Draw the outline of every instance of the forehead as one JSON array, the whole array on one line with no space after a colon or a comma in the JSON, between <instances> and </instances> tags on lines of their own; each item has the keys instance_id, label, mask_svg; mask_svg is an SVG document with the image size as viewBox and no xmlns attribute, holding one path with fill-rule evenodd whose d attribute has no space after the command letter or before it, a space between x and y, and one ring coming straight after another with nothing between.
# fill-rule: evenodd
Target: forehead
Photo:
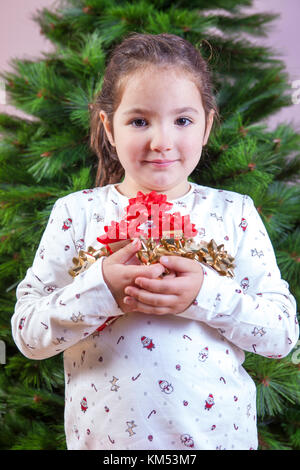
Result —
<instances>
[{"instance_id":1,"label":"forehead","mask_svg":"<svg viewBox=\"0 0 300 470\"><path fill-rule=\"evenodd\" d=\"M122 88L122 97L119 105L123 108L133 104L155 105L159 104L167 106L170 104L172 107L189 106L202 106L201 96L194 78L191 74L173 66L150 66L145 69L141 69L131 74L125 78Z\"/></svg>"}]
</instances>

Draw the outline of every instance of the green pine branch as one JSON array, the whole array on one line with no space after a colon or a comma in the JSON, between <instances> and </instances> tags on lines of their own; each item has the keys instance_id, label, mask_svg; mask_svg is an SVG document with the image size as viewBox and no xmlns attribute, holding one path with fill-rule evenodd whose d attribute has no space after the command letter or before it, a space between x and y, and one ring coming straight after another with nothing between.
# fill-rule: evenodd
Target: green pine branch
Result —
<instances>
[{"instance_id":1,"label":"green pine branch","mask_svg":"<svg viewBox=\"0 0 300 470\"><path fill-rule=\"evenodd\" d=\"M291 362L291 354L280 361L249 353L247 353L246 359L244 366L255 382L257 391L257 415L262 419L268 416L272 417L284 413L285 407L291 404L300 406L300 392L299 385L300 375L298 367Z\"/></svg>"},{"instance_id":2,"label":"green pine branch","mask_svg":"<svg viewBox=\"0 0 300 470\"><path fill-rule=\"evenodd\" d=\"M260 46L241 36L243 32L256 37L265 35L278 15L272 13L244 14L242 8L252 6L252 0L178 0L130 1L116 0L63 0L59 8L37 10L34 18L41 31L54 45L54 51L43 55L43 59L31 60L12 59L12 71L0 73L5 80L7 93L12 104L29 115L30 120L0 113L0 251L1 259L0 274L1 294L0 333L7 345L9 358L0 377L0 449L65 449L63 422L63 380L61 356L41 361L29 361L17 351L10 333L10 319L14 308L16 287L31 264L55 200L67 194L93 186L98 158L89 149L89 107L101 86L108 54L129 32L138 31L152 33L170 32L186 38L198 48L211 67L222 126L214 128L200 162L190 179L197 183L247 194L252 197L274 245L279 268L299 303L300 299L300 250L299 209L300 137L291 124L281 122L272 133L262 121L291 103L289 78L283 62L275 58L280 51ZM257 401L260 445L262 450L299 448L299 369L291 362L291 355L281 360L269 359L247 353L245 367L256 382L258 389Z\"/></svg>"}]
</instances>

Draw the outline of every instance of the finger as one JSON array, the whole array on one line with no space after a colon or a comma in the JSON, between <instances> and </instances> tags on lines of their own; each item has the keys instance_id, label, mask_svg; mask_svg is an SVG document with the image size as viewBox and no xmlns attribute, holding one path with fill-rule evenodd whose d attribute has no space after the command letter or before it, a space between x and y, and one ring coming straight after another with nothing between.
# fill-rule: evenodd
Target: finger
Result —
<instances>
[{"instance_id":1,"label":"finger","mask_svg":"<svg viewBox=\"0 0 300 470\"><path fill-rule=\"evenodd\" d=\"M136 255L136 253L134 253L132 257L124 263L126 264L124 265L141 265L143 264Z\"/></svg>"},{"instance_id":2,"label":"finger","mask_svg":"<svg viewBox=\"0 0 300 470\"><path fill-rule=\"evenodd\" d=\"M162 279L167 280L172 279L177 277L175 272L170 272L169 274L165 273L163 273L163 275Z\"/></svg>"},{"instance_id":3,"label":"finger","mask_svg":"<svg viewBox=\"0 0 300 470\"><path fill-rule=\"evenodd\" d=\"M124 291L127 296L133 297L135 301L154 307L165 307L175 305L177 301L177 295L169 295L163 294L159 295L155 293L142 289L137 288L133 286L127 286Z\"/></svg>"},{"instance_id":4,"label":"finger","mask_svg":"<svg viewBox=\"0 0 300 470\"><path fill-rule=\"evenodd\" d=\"M134 265L126 266L130 269L130 273L133 278L140 277L142 277L154 279L159 278L165 270L164 266L159 263L154 263L156 264L148 265Z\"/></svg>"},{"instance_id":5,"label":"finger","mask_svg":"<svg viewBox=\"0 0 300 470\"><path fill-rule=\"evenodd\" d=\"M172 312L169 306L155 306L144 303L132 297L125 297L124 302L126 298L127 299L131 300L130 301L125 303L130 306L130 311L147 314L160 315L168 314L172 313Z\"/></svg>"},{"instance_id":6,"label":"finger","mask_svg":"<svg viewBox=\"0 0 300 470\"><path fill-rule=\"evenodd\" d=\"M188 258L181 256L177 256L173 255L175 256L165 256L161 257L159 261L160 261L161 264L169 269L174 270L174 271L183 273L188 272L199 272L202 268L198 261Z\"/></svg>"},{"instance_id":7,"label":"finger","mask_svg":"<svg viewBox=\"0 0 300 470\"><path fill-rule=\"evenodd\" d=\"M176 277L176 273L175 271L170 269L165 268L164 267L165 271L163 275L164 278L169 277Z\"/></svg>"},{"instance_id":8,"label":"finger","mask_svg":"<svg viewBox=\"0 0 300 470\"><path fill-rule=\"evenodd\" d=\"M134 254L140 249L140 244L141 246L140 240L137 238L132 241L128 241L128 243L123 247L119 249L108 257L108 260L112 263L117 263L124 264L131 259Z\"/></svg>"},{"instance_id":9,"label":"finger","mask_svg":"<svg viewBox=\"0 0 300 470\"><path fill-rule=\"evenodd\" d=\"M154 293L167 294L175 294L179 292L182 287L182 278L178 278L173 274L169 275L171 276L167 276L162 279L153 279L145 277L138 276L135 280L135 284L139 287L146 290Z\"/></svg>"}]
</instances>

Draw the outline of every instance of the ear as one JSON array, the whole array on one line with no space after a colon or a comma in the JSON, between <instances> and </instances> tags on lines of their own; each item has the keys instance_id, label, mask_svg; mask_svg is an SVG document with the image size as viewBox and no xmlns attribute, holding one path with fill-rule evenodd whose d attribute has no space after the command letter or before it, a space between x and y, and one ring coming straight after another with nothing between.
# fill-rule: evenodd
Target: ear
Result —
<instances>
[{"instance_id":1,"label":"ear","mask_svg":"<svg viewBox=\"0 0 300 470\"><path fill-rule=\"evenodd\" d=\"M113 137L111 128L107 115L105 111L101 110L99 113L99 116L102 122L108 139L111 145L115 147L115 145Z\"/></svg>"},{"instance_id":2,"label":"ear","mask_svg":"<svg viewBox=\"0 0 300 470\"><path fill-rule=\"evenodd\" d=\"M209 113L209 115L207 121L207 125L205 134L203 138L203 144L201 145L205 146L207 143L210 133L213 124L213 120L215 112L212 108Z\"/></svg>"}]
</instances>

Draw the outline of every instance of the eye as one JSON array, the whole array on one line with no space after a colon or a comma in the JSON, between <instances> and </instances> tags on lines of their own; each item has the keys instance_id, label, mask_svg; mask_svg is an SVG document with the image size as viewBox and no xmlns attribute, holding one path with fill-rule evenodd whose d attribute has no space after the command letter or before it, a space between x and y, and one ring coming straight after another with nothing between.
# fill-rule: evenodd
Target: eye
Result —
<instances>
[{"instance_id":1,"label":"eye","mask_svg":"<svg viewBox=\"0 0 300 470\"><path fill-rule=\"evenodd\" d=\"M135 118L137 119L133 119L129 124L133 126L134 127L144 127L146 126L142 124L145 123L147 124L146 120L142 118ZM189 123L193 123L192 122L189 118L181 117L183 118L179 118L174 122L179 122L179 126L182 127L186 127Z\"/></svg>"},{"instance_id":2,"label":"eye","mask_svg":"<svg viewBox=\"0 0 300 470\"><path fill-rule=\"evenodd\" d=\"M178 118L177 121L182 121L180 122L185 121L189 121L187 122L192 123L192 121L190 119L182 117L183 118ZM186 127L186 124L185 126L183 122L183 126L182 124L181 127Z\"/></svg>"},{"instance_id":3,"label":"eye","mask_svg":"<svg viewBox=\"0 0 300 470\"><path fill-rule=\"evenodd\" d=\"M133 123L137 123L146 122L144 119L140 118L136 119L135 119L130 122L130 125L133 125ZM135 125L132 127L143 127L145 126L139 125Z\"/></svg>"}]
</instances>

